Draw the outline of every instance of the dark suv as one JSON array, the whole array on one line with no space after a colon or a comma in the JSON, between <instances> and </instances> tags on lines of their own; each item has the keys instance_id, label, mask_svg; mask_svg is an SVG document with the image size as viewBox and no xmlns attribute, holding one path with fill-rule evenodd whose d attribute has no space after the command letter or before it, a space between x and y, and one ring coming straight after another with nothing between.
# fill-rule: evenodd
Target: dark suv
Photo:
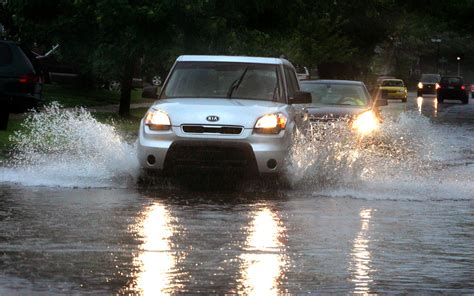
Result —
<instances>
[{"instance_id":1,"label":"dark suv","mask_svg":"<svg viewBox=\"0 0 474 296\"><path fill-rule=\"evenodd\" d=\"M443 76L440 81L439 86L437 90L437 99L439 103L443 103L444 99L451 100L460 100L464 104L468 104L469 100L468 90L464 84L463 78L459 76Z\"/></svg>"},{"instance_id":2,"label":"dark suv","mask_svg":"<svg viewBox=\"0 0 474 296\"><path fill-rule=\"evenodd\" d=\"M20 113L32 108L38 107L42 101L41 93L42 87L42 80L40 74L40 69L36 61L31 52L23 46L13 42L0 40L0 129L6 129L9 117L9 113Z\"/></svg>"},{"instance_id":3,"label":"dark suv","mask_svg":"<svg viewBox=\"0 0 474 296\"><path fill-rule=\"evenodd\" d=\"M441 76L438 74L422 74L422 75L419 82L417 86L417 96L419 97L424 95L422 94L436 94L436 90L439 85L439 80L440 82Z\"/></svg>"}]
</instances>

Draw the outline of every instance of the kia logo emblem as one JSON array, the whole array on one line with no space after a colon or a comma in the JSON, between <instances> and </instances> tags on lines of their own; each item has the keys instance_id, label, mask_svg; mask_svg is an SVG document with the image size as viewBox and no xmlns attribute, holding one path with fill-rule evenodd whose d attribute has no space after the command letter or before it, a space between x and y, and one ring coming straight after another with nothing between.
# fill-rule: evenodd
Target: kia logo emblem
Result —
<instances>
[{"instance_id":1,"label":"kia logo emblem","mask_svg":"<svg viewBox=\"0 0 474 296\"><path fill-rule=\"evenodd\" d=\"M219 120L219 117L214 115L210 115L206 117L206 120L211 122L215 122Z\"/></svg>"}]
</instances>

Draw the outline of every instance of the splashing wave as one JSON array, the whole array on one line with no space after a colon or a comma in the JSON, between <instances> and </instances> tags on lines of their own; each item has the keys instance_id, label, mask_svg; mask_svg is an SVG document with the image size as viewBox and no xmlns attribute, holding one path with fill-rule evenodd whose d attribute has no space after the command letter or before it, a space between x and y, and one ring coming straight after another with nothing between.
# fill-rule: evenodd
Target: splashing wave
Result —
<instances>
[{"instance_id":1,"label":"splashing wave","mask_svg":"<svg viewBox=\"0 0 474 296\"><path fill-rule=\"evenodd\" d=\"M125 186L136 179L139 171L134 146L124 141L113 126L99 122L84 108L64 109L57 103L53 103L40 112L35 112L29 115L21 125L21 129L14 134L10 140L13 144L12 154L5 167L0 168L1 172L0 182L10 182L35 186L86 187L120 187Z\"/></svg>"}]
</instances>

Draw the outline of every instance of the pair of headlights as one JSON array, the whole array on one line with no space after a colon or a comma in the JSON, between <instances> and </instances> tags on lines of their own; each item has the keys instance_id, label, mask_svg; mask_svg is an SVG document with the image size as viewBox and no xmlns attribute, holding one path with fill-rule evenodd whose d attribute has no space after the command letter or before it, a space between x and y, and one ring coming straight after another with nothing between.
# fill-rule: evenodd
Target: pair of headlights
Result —
<instances>
[{"instance_id":1,"label":"pair of headlights","mask_svg":"<svg viewBox=\"0 0 474 296\"><path fill-rule=\"evenodd\" d=\"M257 133L266 134L278 134L280 131L285 129L287 122L287 118L284 114L280 113L276 113L274 114L268 114L263 116L258 119L254 127L254 131ZM160 110L153 110L146 113L144 124L145 123L152 130L166 131L171 128L171 122L168 114Z\"/></svg>"},{"instance_id":2,"label":"pair of headlights","mask_svg":"<svg viewBox=\"0 0 474 296\"><path fill-rule=\"evenodd\" d=\"M424 85L423 84L422 82L419 82L417 86L418 86L419 89L422 89ZM439 89L440 87L439 83L435 83L435 89Z\"/></svg>"},{"instance_id":3,"label":"pair of headlights","mask_svg":"<svg viewBox=\"0 0 474 296\"><path fill-rule=\"evenodd\" d=\"M287 117L281 113L276 113L274 114L268 114L263 116L258 119L254 127L254 132L262 134L278 134L280 131L285 129L287 122ZM367 135L379 128L380 121L372 110L365 111L357 116L352 123L352 128L360 134L363 135ZM146 114L144 123L152 130L165 131L171 129L171 122L168 114L160 110L152 110Z\"/></svg>"}]
</instances>

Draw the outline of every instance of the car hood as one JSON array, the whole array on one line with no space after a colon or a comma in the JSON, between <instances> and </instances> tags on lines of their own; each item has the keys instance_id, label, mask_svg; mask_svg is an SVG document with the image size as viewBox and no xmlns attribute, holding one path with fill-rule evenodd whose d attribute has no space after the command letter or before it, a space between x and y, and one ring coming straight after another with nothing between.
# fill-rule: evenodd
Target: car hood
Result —
<instances>
[{"instance_id":1,"label":"car hood","mask_svg":"<svg viewBox=\"0 0 474 296\"><path fill-rule=\"evenodd\" d=\"M286 104L268 101L237 99L186 98L184 99L166 99L157 101L151 108L161 110L165 112L169 115L171 122L173 126L180 126L184 124L221 125L233 125L242 126L245 128L253 128L258 118L266 114L281 112L288 116L288 105ZM216 116L220 119L214 122L206 120L208 116Z\"/></svg>"},{"instance_id":2,"label":"car hood","mask_svg":"<svg viewBox=\"0 0 474 296\"><path fill-rule=\"evenodd\" d=\"M357 115L365 111L370 110L370 107L366 106L352 106L338 105L340 106L332 105L326 106L309 106L304 108L309 116L310 120L325 120L336 119L347 116L352 117Z\"/></svg>"}]
</instances>

